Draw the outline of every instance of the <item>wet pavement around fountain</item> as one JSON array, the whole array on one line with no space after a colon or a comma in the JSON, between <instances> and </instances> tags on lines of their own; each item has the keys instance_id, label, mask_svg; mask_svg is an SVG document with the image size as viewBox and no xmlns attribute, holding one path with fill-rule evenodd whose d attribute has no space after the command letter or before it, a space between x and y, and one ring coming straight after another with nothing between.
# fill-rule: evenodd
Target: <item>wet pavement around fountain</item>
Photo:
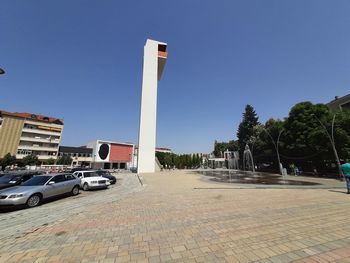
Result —
<instances>
[{"instance_id":1,"label":"wet pavement around fountain","mask_svg":"<svg viewBox=\"0 0 350 263\"><path fill-rule=\"evenodd\" d=\"M310 188L315 189L329 189L333 188L335 189L344 187L344 183L340 180L326 178L312 177L298 176L288 175L284 176L277 174L266 173L236 170L220 169L202 169L195 172L203 176L202 180L208 180L219 183L218 185L225 186L225 187L230 186L233 188L291 188L298 189L296 188L306 189Z\"/></svg>"}]
</instances>

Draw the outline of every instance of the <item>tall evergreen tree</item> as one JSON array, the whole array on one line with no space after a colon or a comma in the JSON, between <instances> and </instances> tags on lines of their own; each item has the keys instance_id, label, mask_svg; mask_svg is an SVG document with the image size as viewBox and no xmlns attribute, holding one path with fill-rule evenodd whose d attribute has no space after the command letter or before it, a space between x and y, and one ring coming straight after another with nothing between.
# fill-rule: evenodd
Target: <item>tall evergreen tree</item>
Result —
<instances>
[{"instance_id":1,"label":"tall evergreen tree","mask_svg":"<svg viewBox=\"0 0 350 263\"><path fill-rule=\"evenodd\" d=\"M238 128L237 135L239 147L240 156L242 157L245 146L248 142L251 136L253 135L254 131L254 127L259 124L258 117L254 109L251 105L247 104L245 108L245 112L243 113L243 117L241 122Z\"/></svg>"}]
</instances>

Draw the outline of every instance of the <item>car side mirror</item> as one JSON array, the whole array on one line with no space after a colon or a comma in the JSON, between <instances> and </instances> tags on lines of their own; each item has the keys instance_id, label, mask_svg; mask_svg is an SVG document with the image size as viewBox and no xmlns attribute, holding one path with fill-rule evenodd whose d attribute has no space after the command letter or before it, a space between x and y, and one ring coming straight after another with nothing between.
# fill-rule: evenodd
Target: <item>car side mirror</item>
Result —
<instances>
[{"instance_id":1,"label":"car side mirror","mask_svg":"<svg viewBox=\"0 0 350 263\"><path fill-rule=\"evenodd\" d=\"M54 181L50 181L48 184L48 185L52 185L56 183Z\"/></svg>"}]
</instances>

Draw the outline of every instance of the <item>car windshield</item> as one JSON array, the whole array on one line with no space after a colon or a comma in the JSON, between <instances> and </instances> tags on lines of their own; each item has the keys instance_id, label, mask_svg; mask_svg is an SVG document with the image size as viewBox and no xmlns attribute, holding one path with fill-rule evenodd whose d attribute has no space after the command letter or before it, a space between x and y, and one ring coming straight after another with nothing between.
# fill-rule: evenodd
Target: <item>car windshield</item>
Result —
<instances>
[{"instance_id":1,"label":"car windshield","mask_svg":"<svg viewBox=\"0 0 350 263\"><path fill-rule=\"evenodd\" d=\"M13 178L14 180L16 176L14 175L5 175L1 177L0 178L0 183L7 183L13 180Z\"/></svg>"},{"instance_id":2,"label":"car windshield","mask_svg":"<svg viewBox=\"0 0 350 263\"><path fill-rule=\"evenodd\" d=\"M44 185L48 180L52 178L52 176L36 176L32 178L22 184L22 186L31 186Z\"/></svg>"},{"instance_id":3,"label":"car windshield","mask_svg":"<svg viewBox=\"0 0 350 263\"><path fill-rule=\"evenodd\" d=\"M84 177L99 177L100 175L96 172L84 172Z\"/></svg>"}]
</instances>

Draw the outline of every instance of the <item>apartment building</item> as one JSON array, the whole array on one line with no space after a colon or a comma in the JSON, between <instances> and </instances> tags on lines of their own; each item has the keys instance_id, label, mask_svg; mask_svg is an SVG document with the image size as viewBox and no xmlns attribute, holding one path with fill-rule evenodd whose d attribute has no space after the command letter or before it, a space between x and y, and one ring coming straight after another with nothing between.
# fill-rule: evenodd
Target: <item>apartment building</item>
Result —
<instances>
[{"instance_id":1,"label":"apartment building","mask_svg":"<svg viewBox=\"0 0 350 263\"><path fill-rule=\"evenodd\" d=\"M338 109L342 110L345 109L350 110L350 94L348 94L348 95L340 97L339 96L335 96L335 99L330 102L327 104L329 108L336 110Z\"/></svg>"},{"instance_id":2,"label":"apartment building","mask_svg":"<svg viewBox=\"0 0 350 263\"><path fill-rule=\"evenodd\" d=\"M0 111L0 158L9 153L16 156L17 159L21 159L28 155L32 154L37 156L39 160L57 159L64 123L61 119L23 112L14 112Z\"/></svg>"}]
</instances>

